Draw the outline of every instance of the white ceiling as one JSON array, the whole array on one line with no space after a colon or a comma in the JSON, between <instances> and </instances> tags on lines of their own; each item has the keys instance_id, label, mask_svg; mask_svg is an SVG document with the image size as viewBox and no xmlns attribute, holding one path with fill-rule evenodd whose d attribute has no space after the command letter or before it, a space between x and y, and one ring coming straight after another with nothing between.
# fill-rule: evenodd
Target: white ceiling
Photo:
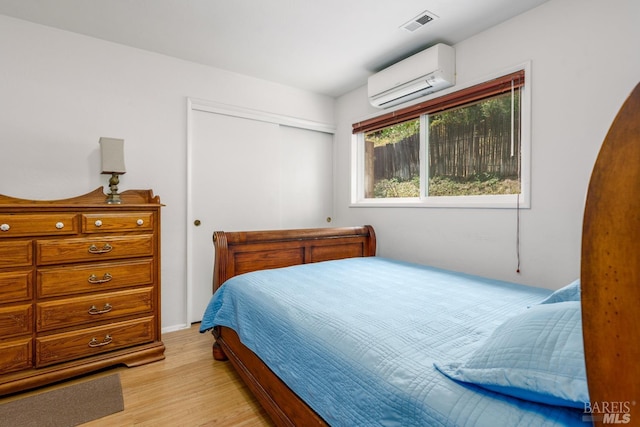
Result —
<instances>
[{"instance_id":1,"label":"white ceiling","mask_svg":"<svg viewBox=\"0 0 640 427\"><path fill-rule=\"evenodd\" d=\"M488 28L535 7L548 0L0 0L0 13L5 15L199 63L332 96L339 96L366 83L368 75L438 42L453 45ZM402 25L426 10L438 17L414 32L403 30Z\"/></svg>"}]
</instances>

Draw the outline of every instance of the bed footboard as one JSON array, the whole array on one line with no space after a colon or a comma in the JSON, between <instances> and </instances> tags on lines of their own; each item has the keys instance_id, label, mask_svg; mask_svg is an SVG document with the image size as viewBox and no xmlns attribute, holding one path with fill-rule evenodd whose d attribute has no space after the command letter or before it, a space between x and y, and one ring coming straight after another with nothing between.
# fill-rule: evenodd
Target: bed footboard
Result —
<instances>
[{"instance_id":1,"label":"bed footboard","mask_svg":"<svg viewBox=\"0 0 640 427\"><path fill-rule=\"evenodd\" d=\"M587 375L591 404L598 416L594 417L594 425L599 426L618 419L603 417L608 411L606 404L618 403L622 413L606 414L611 417L622 417L622 421L635 425L640 422L640 407L636 404L640 399L640 317L637 313L640 299L640 199L637 194L640 187L640 84L638 84L620 110L609 131L602 146L591 177L585 208L583 227L581 272L583 331Z\"/></svg>"}]
</instances>

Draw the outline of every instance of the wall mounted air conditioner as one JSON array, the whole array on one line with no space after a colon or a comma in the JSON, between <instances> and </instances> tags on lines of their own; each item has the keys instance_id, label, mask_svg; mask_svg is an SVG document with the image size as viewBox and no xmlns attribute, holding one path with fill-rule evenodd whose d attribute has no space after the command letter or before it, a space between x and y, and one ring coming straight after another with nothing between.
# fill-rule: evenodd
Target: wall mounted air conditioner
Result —
<instances>
[{"instance_id":1,"label":"wall mounted air conditioner","mask_svg":"<svg viewBox=\"0 0 640 427\"><path fill-rule=\"evenodd\" d=\"M445 44L437 44L395 64L369 77L368 82L368 94L370 103L374 106L380 108L386 108L433 93L451 86L455 84L455 49Z\"/></svg>"}]
</instances>

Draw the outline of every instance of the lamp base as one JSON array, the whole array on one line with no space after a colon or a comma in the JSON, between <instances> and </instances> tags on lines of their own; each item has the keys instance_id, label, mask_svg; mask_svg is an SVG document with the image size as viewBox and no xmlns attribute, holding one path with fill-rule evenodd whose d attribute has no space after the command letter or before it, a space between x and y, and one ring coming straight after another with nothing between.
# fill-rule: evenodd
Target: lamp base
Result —
<instances>
[{"instance_id":1,"label":"lamp base","mask_svg":"<svg viewBox=\"0 0 640 427\"><path fill-rule=\"evenodd\" d=\"M121 204L122 202L119 194L109 194L105 200L107 204Z\"/></svg>"},{"instance_id":2,"label":"lamp base","mask_svg":"<svg viewBox=\"0 0 640 427\"><path fill-rule=\"evenodd\" d=\"M122 203L119 193L118 195L118 190L119 178L117 173L113 173L109 181L110 188L110 192L107 196L106 200L105 200L107 204L120 204Z\"/></svg>"}]
</instances>

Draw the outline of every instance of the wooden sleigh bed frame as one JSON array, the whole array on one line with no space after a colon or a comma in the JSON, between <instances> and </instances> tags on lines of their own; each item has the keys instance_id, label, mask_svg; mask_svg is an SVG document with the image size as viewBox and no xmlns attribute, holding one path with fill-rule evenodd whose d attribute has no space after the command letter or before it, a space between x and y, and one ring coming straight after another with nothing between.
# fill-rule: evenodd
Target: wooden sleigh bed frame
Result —
<instances>
[{"instance_id":1,"label":"wooden sleigh bed frame","mask_svg":"<svg viewBox=\"0 0 640 427\"><path fill-rule=\"evenodd\" d=\"M621 108L606 137L594 167L588 190L583 221L581 276L583 331L588 384L591 404L595 412L615 412L616 402L640 402L640 317L638 313L640 300L640 83ZM241 232L215 232L214 291L232 276L251 271L350 257L375 256L376 240L372 226L363 227ZM280 426L327 426L325 422L263 363L258 357L241 343L236 333L230 328L216 327L213 332L216 339L213 351L215 360L229 360L276 424ZM630 404L628 408L631 425L640 421L640 405ZM602 417L594 416L594 425L603 425Z\"/></svg>"}]
</instances>

